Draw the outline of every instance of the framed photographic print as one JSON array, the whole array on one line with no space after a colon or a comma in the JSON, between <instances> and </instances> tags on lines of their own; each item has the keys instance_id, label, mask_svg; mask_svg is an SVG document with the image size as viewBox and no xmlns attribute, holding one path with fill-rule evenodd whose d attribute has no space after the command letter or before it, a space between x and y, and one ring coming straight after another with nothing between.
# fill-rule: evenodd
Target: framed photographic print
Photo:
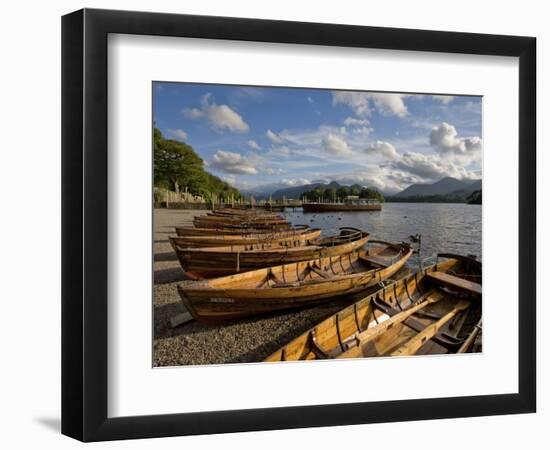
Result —
<instances>
[{"instance_id":1,"label":"framed photographic print","mask_svg":"<svg viewBox=\"0 0 550 450\"><path fill-rule=\"evenodd\" d=\"M91 441L535 412L535 202L535 53L535 38L228 18L83 9L63 17L63 182L62 433L87 442Z\"/></svg>"}]
</instances>

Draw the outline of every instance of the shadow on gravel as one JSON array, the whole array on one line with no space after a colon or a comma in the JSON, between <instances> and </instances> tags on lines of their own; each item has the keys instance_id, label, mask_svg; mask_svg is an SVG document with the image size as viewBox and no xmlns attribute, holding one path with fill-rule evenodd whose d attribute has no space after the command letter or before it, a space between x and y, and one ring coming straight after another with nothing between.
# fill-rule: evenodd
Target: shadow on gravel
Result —
<instances>
[{"instance_id":1,"label":"shadow on gravel","mask_svg":"<svg viewBox=\"0 0 550 450\"><path fill-rule=\"evenodd\" d=\"M156 253L154 256L154 261L177 261L177 257L175 253L173 252L167 252L163 253Z\"/></svg>"},{"instance_id":2,"label":"shadow on gravel","mask_svg":"<svg viewBox=\"0 0 550 450\"><path fill-rule=\"evenodd\" d=\"M154 284L164 284L178 281L182 281L187 280L182 269L178 267L170 268L158 270L154 270Z\"/></svg>"}]
</instances>

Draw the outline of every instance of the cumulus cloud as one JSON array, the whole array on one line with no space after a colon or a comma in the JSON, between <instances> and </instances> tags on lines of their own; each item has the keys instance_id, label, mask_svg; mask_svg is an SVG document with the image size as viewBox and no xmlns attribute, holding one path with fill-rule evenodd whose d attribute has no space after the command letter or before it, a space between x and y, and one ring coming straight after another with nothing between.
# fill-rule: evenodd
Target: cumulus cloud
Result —
<instances>
[{"instance_id":1,"label":"cumulus cloud","mask_svg":"<svg viewBox=\"0 0 550 450\"><path fill-rule=\"evenodd\" d=\"M333 91L332 96L333 105L343 104L349 107L353 110L356 115L361 116L365 116L370 115L372 111L370 107L369 100L367 93L358 92L342 91Z\"/></svg>"},{"instance_id":2,"label":"cumulus cloud","mask_svg":"<svg viewBox=\"0 0 550 450\"><path fill-rule=\"evenodd\" d=\"M188 136L188 134L184 131L180 129L168 129L168 132L172 135L180 139L181 140L187 140Z\"/></svg>"},{"instance_id":3,"label":"cumulus cloud","mask_svg":"<svg viewBox=\"0 0 550 450\"><path fill-rule=\"evenodd\" d=\"M480 137L459 138L455 127L448 123L444 122L433 128L430 134L430 145L438 152L442 159L466 165L474 161L479 161L481 157L482 145L482 141Z\"/></svg>"},{"instance_id":4,"label":"cumulus cloud","mask_svg":"<svg viewBox=\"0 0 550 450\"><path fill-rule=\"evenodd\" d=\"M270 168L263 169L262 172L270 176L277 175L281 175L285 173L285 172L283 169L279 168L274 168L268 167Z\"/></svg>"},{"instance_id":5,"label":"cumulus cloud","mask_svg":"<svg viewBox=\"0 0 550 450\"><path fill-rule=\"evenodd\" d=\"M209 166L220 171L231 174L252 175L256 175L259 171L244 157L237 153L222 150L218 150L214 155L210 161Z\"/></svg>"},{"instance_id":6,"label":"cumulus cloud","mask_svg":"<svg viewBox=\"0 0 550 450\"><path fill-rule=\"evenodd\" d=\"M278 147L274 147L267 152L266 156L275 158L279 158L281 157L286 158L290 156L291 152L288 146L280 146Z\"/></svg>"},{"instance_id":7,"label":"cumulus cloud","mask_svg":"<svg viewBox=\"0 0 550 450\"><path fill-rule=\"evenodd\" d=\"M201 110L196 108L185 108L182 110L182 114L187 118L196 120L203 117L205 112Z\"/></svg>"},{"instance_id":8,"label":"cumulus cloud","mask_svg":"<svg viewBox=\"0 0 550 450\"><path fill-rule=\"evenodd\" d=\"M248 143L249 147L253 148L251 149L260 150L261 148L261 146L254 140L249 140Z\"/></svg>"},{"instance_id":9,"label":"cumulus cloud","mask_svg":"<svg viewBox=\"0 0 550 450\"><path fill-rule=\"evenodd\" d=\"M201 100L201 108L183 109L182 112L185 117L192 119L206 118L212 128L220 132L226 130L236 133L245 133L249 131L249 126L238 113L225 104L219 105L216 104L211 94L205 94Z\"/></svg>"},{"instance_id":10,"label":"cumulus cloud","mask_svg":"<svg viewBox=\"0 0 550 450\"><path fill-rule=\"evenodd\" d=\"M420 177L409 174L388 166L371 165L349 172L325 175L326 179L333 180L345 185L358 184L362 186L373 187L385 193L393 194L402 190L411 184L424 181Z\"/></svg>"},{"instance_id":11,"label":"cumulus cloud","mask_svg":"<svg viewBox=\"0 0 550 450\"><path fill-rule=\"evenodd\" d=\"M363 92L341 91L332 91L332 97L333 105L343 104L349 107L357 116L362 117L368 116L372 114L373 110L377 110L381 114L387 116L396 116L402 118L410 114L404 100L410 97L421 97L417 95L389 93L373 93Z\"/></svg>"},{"instance_id":12,"label":"cumulus cloud","mask_svg":"<svg viewBox=\"0 0 550 450\"><path fill-rule=\"evenodd\" d=\"M387 142L381 141L376 141L364 150L367 155L379 156L387 160L396 160L400 158L399 154L393 145Z\"/></svg>"},{"instance_id":13,"label":"cumulus cloud","mask_svg":"<svg viewBox=\"0 0 550 450\"><path fill-rule=\"evenodd\" d=\"M299 186L309 184L311 183L309 179L303 178L297 178L289 179L283 178L280 183L281 186L291 187L295 186Z\"/></svg>"},{"instance_id":14,"label":"cumulus cloud","mask_svg":"<svg viewBox=\"0 0 550 450\"><path fill-rule=\"evenodd\" d=\"M328 134L322 141L322 145L327 152L336 155L350 155L352 152L345 140L342 139L342 138L332 134Z\"/></svg>"},{"instance_id":15,"label":"cumulus cloud","mask_svg":"<svg viewBox=\"0 0 550 450\"><path fill-rule=\"evenodd\" d=\"M352 133L357 134L364 136L368 136L374 129L370 125L370 121L367 119L362 119L351 117L347 117L344 121L344 125L350 128Z\"/></svg>"},{"instance_id":16,"label":"cumulus cloud","mask_svg":"<svg viewBox=\"0 0 550 450\"><path fill-rule=\"evenodd\" d=\"M432 96L433 99L438 101L445 105L449 104L450 103L454 100L454 96L442 95L436 95Z\"/></svg>"},{"instance_id":17,"label":"cumulus cloud","mask_svg":"<svg viewBox=\"0 0 550 450\"><path fill-rule=\"evenodd\" d=\"M388 162L385 166L401 170L405 172L419 177L427 181L436 181L444 177L451 177L459 179L478 179L478 174L473 171L467 170L464 166L455 164L451 162L442 161L438 155L430 155L414 152L408 152L403 154L401 158L395 161Z\"/></svg>"},{"instance_id":18,"label":"cumulus cloud","mask_svg":"<svg viewBox=\"0 0 550 450\"><path fill-rule=\"evenodd\" d=\"M369 126L371 122L367 119L361 119L352 117L348 117L344 120L344 124L349 127L356 126Z\"/></svg>"},{"instance_id":19,"label":"cumulus cloud","mask_svg":"<svg viewBox=\"0 0 550 450\"><path fill-rule=\"evenodd\" d=\"M281 136L274 132L269 129L268 129L266 133L267 138L273 143L277 144L281 144L285 141L284 140Z\"/></svg>"}]
</instances>

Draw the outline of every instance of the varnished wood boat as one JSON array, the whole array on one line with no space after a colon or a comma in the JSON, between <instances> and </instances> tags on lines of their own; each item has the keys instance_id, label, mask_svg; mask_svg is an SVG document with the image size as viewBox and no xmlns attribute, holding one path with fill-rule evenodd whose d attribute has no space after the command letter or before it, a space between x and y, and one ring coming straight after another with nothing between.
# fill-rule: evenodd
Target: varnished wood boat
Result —
<instances>
[{"instance_id":1,"label":"varnished wood boat","mask_svg":"<svg viewBox=\"0 0 550 450\"><path fill-rule=\"evenodd\" d=\"M284 230L292 227L287 221L278 219L274 220L264 220L266 221L256 220L233 219L228 219L205 216L195 217L193 221L193 225L198 228L212 228L216 229L221 228L229 228L233 227L275 230Z\"/></svg>"},{"instance_id":2,"label":"varnished wood boat","mask_svg":"<svg viewBox=\"0 0 550 450\"><path fill-rule=\"evenodd\" d=\"M475 259L442 253L443 260L418 273L406 277L371 294L323 321L268 357L266 361L281 361L386 356L395 356L473 352L480 351L479 337L481 328L481 263Z\"/></svg>"},{"instance_id":3,"label":"varnished wood boat","mask_svg":"<svg viewBox=\"0 0 550 450\"><path fill-rule=\"evenodd\" d=\"M222 215L250 216L256 216L269 215L273 213L264 209L248 209L226 208L214 209L211 213Z\"/></svg>"},{"instance_id":4,"label":"varnished wood boat","mask_svg":"<svg viewBox=\"0 0 550 450\"><path fill-rule=\"evenodd\" d=\"M321 229L314 229L306 228L290 231L277 231L269 233L255 234L221 235L178 236L169 238L174 249L176 246L181 248L192 247L216 247L236 245L245 245L267 243L276 244L284 242L288 242L311 241L320 237Z\"/></svg>"},{"instance_id":5,"label":"varnished wood boat","mask_svg":"<svg viewBox=\"0 0 550 450\"><path fill-rule=\"evenodd\" d=\"M205 214L210 217L227 217L234 218L232 217L243 218L249 218L258 219L262 218L264 219L275 218L283 218L278 214L274 213L263 210L250 210L246 211L238 210L215 210Z\"/></svg>"},{"instance_id":6,"label":"varnished wood boat","mask_svg":"<svg viewBox=\"0 0 550 450\"><path fill-rule=\"evenodd\" d=\"M182 267L190 278L212 278L262 268L325 257L334 257L353 252L361 248L368 242L369 234L354 228L345 227L340 229L340 235L328 237L313 241L290 241L275 243L263 243L248 245L196 248L185 248L178 246L175 241L171 241Z\"/></svg>"},{"instance_id":7,"label":"varnished wood boat","mask_svg":"<svg viewBox=\"0 0 550 450\"><path fill-rule=\"evenodd\" d=\"M412 250L407 244L392 244L376 241L376 246L344 255L317 259L256 270L186 285L179 285L178 290L186 308L195 319L204 323L220 323L249 316L308 305L339 298L364 291L387 279L401 269L412 254Z\"/></svg>"},{"instance_id":8,"label":"varnished wood boat","mask_svg":"<svg viewBox=\"0 0 550 450\"><path fill-rule=\"evenodd\" d=\"M186 236L225 235L243 235L241 236L259 235L273 233L273 230L267 229L261 229L241 227L237 227L203 228L199 228L187 226L176 226L175 231L178 236ZM309 229L309 225L298 225L294 226L289 226L288 230L283 230L288 233L295 232L300 232Z\"/></svg>"}]
</instances>

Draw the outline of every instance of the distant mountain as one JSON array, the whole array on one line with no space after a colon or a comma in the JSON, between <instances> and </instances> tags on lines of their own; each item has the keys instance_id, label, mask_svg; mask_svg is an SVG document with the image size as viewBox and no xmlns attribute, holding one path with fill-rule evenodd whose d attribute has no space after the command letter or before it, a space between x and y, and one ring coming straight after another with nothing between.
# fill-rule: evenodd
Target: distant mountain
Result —
<instances>
[{"instance_id":1,"label":"distant mountain","mask_svg":"<svg viewBox=\"0 0 550 450\"><path fill-rule=\"evenodd\" d=\"M418 184L413 184L397 194L392 194L379 191L387 200L396 202L405 201L464 202L473 192L481 189L481 180L460 180L450 177L446 177L434 183ZM329 183L323 182L318 182L297 186L293 186L285 188L279 188L273 185L264 185L251 190L240 190L246 195L252 195L258 200L268 200L270 193L273 200L288 199L301 199L303 193L318 188L326 189L331 188L337 189L346 186L334 181ZM357 184L347 187L351 188L355 187L360 189L368 186L363 186Z\"/></svg>"},{"instance_id":2,"label":"distant mountain","mask_svg":"<svg viewBox=\"0 0 550 450\"><path fill-rule=\"evenodd\" d=\"M412 197L420 197L443 196L455 197L464 199L470 195L474 191L481 189L481 180L476 180L472 182L471 180L460 180L450 177L446 177L434 183L428 184L413 184L402 191L392 196L395 199L400 199Z\"/></svg>"}]
</instances>

